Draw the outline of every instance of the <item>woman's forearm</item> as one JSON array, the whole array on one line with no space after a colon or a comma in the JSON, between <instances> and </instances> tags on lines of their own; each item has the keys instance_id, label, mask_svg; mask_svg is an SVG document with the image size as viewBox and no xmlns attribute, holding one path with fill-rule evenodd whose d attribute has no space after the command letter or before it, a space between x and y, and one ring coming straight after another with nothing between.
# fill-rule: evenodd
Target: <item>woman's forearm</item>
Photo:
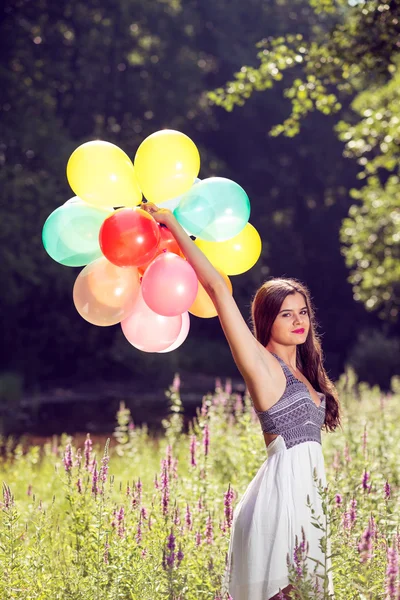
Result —
<instances>
[{"instance_id":1,"label":"woman's forearm","mask_svg":"<svg viewBox=\"0 0 400 600\"><path fill-rule=\"evenodd\" d=\"M176 219L174 215L170 214L168 218L164 223L174 236L184 255L195 271L200 282L210 296L222 283L225 287L225 282L220 274L203 253L195 244Z\"/></svg>"}]
</instances>

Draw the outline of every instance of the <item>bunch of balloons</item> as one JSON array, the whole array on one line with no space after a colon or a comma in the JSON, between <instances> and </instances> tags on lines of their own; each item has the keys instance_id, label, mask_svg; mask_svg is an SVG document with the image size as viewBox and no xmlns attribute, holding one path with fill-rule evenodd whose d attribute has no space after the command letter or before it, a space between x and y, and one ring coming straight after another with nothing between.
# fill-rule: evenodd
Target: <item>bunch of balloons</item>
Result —
<instances>
[{"instance_id":1,"label":"bunch of balloons","mask_svg":"<svg viewBox=\"0 0 400 600\"><path fill-rule=\"evenodd\" d=\"M190 326L189 314L208 319L217 315L212 301L198 280L195 271L185 259L172 233L140 207L143 195L147 200L171 209L188 234L196 237L195 242L222 275L231 293L232 286L228 276L242 273L253 267L261 252L261 239L255 228L249 223L250 203L246 192L234 181L220 177L199 180L200 154L193 141L183 133L172 130L163 130L152 134L140 144L133 163L120 148L109 142L97 140L82 144L70 156L67 166L67 178L75 196L51 213L43 226L43 242L46 252L56 261L67 266L84 267L77 277L73 290L73 301L78 312L86 321L99 326L109 326L119 323L126 338L135 348L148 352L169 352L179 347L187 337Z\"/></svg>"}]
</instances>

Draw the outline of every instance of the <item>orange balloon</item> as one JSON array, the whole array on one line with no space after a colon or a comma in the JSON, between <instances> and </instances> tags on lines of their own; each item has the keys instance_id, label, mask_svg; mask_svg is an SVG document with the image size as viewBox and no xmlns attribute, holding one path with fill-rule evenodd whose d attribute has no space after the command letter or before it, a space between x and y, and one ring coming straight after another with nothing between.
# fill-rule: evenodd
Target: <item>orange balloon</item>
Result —
<instances>
[{"instance_id":1,"label":"orange balloon","mask_svg":"<svg viewBox=\"0 0 400 600\"><path fill-rule=\"evenodd\" d=\"M97 301L111 307L119 307L124 305L133 303L138 295L139 291L139 277L137 267L119 267L111 263L103 257L97 262L96 269L88 270L87 280L88 288Z\"/></svg>"},{"instance_id":2,"label":"orange balloon","mask_svg":"<svg viewBox=\"0 0 400 600\"><path fill-rule=\"evenodd\" d=\"M134 267L119 267L109 262L105 257L101 257L84 268L77 277L73 290L73 300L76 308L80 315L90 323L100 326L110 326L118 323L130 315L133 310L140 291L140 286L138 270Z\"/></svg>"},{"instance_id":3,"label":"orange balloon","mask_svg":"<svg viewBox=\"0 0 400 600\"><path fill-rule=\"evenodd\" d=\"M210 297L199 281L198 286L198 292L195 300L191 307L190 306L189 312L195 316L202 318L211 318L217 316L217 311ZM233 293L232 283L229 278L224 272L219 269L217 269L223 278L231 294Z\"/></svg>"}]
</instances>

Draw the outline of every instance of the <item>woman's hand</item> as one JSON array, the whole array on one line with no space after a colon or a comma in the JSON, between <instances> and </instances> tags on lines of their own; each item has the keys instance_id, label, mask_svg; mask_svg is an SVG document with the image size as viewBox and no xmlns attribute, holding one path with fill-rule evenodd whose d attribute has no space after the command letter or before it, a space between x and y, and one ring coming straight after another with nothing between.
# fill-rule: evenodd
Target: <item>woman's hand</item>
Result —
<instances>
[{"instance_id":1,"label":"woman's hand","mask_svg":"<svg viewBox=\"0 0 400 600\"><path fill-rule=\"evenodd\" d=\"M141 203L140 208L144 210L148 213L159 223L163 224L167 226L175 218L173 214L169 209L161 208L150 202Z\"/></svg>"}]
</instances>

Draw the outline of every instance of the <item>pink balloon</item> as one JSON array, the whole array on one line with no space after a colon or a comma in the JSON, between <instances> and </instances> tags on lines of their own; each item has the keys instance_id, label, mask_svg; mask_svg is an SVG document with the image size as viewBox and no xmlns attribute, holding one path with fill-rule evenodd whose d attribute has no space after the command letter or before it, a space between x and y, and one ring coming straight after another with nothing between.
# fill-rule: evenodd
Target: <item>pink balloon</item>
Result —
<instances>
[{"instance_id":1,"label":"pink balloon","mask_svg":"<svg viewBox=\"0 0 400 600\"><path fill-rule=\"evenodd\" d=\"M128 341L136 348L145 352L158 352L169 348L176 340L182 328L182 316L167 317L157 314L150 309L144 301L141 293L140 293L133 310L129 316L121 322L121 326L123 333Z\"/></svg>"},{"instance_id":2,"label":"pink balloon","mask_svg":"<svg viewBox=\"0 0 400 600\"><path fill-rule=\"evenodd\" d=\"M176 349L181 346L186 339L188 335L190 327L190 319L189 314L190 313L186 312L181 315L182 317L182 323L181 330L175 342L169 347L164 350L158 352L160 353L165 353L170 352Z\"/></svg>"},{"instance_id":3,"label":"pink balloon","mask_svg":"<svg viewBox=\"0 0 400 600\"><path fill-rule=\"evenodd\" d=\"M174 316L179 315L187 311L193 303L197 295L198 287L198 280L195 271L187 261L171 252L165 252L154 259L145 272L142 281L142 292L143 298L147 305L156 313L165 316Z\"/></svg>"}]
</instances>

